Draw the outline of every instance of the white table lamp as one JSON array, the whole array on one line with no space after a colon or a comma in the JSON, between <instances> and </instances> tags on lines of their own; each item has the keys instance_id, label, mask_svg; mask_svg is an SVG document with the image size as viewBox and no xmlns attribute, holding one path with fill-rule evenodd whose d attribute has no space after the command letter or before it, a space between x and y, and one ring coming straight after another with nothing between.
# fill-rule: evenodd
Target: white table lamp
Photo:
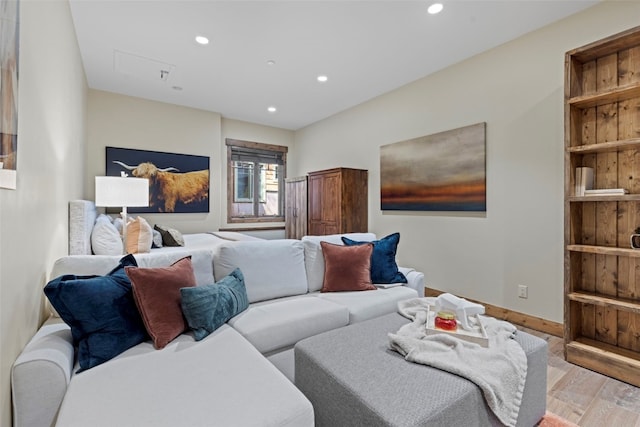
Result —
<instances>
[{"instance_id":1,"label":"white table lamp","mask_svg":"<svg viewBox=\"0 0 640 427\"><path fill-rule=\"evenodd\" d=\"M124 246L126 249L127 207L145 207L149 206L149 181L145 178L135 178L129 177L123 171L120 176L95 176L95 204L99 207L122 207L123 231L122 229Z\"/></svg>"}]
</instances>

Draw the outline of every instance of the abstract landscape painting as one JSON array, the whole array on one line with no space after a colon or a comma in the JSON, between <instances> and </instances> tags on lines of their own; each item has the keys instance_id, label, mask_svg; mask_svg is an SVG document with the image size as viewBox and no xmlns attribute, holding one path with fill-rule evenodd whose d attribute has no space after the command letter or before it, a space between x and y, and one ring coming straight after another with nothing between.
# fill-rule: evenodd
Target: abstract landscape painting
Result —
<instances>
[{"instance_id":1,"label":"abstract landscape painting","mask_svg":"<svg viewBox=\"0 0 640 427\"><path fill-rule=\"evenodd\" d=\"M381 210L430 211L486 211L486 185L485 136L486 122L413 139L382 146L380 151L381 189Z\"/></svg>"}]
</instances>

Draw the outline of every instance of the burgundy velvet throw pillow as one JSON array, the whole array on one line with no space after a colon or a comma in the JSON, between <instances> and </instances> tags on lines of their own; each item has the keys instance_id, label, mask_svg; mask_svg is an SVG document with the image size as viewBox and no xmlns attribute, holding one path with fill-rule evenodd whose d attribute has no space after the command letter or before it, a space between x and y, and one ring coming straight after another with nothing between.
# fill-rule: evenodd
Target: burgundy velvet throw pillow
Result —
<instances>
[{"instance_id":1,"label":"burgundy velvet throw pillow","mask_svg":"<svg viewBox=\"0 0 640 427\"><path fill-rule=\"evenodd\" d=\"M190 255L177 261L169 267L155 268L126 267L125 271L132 284L134 298L146 329L154 344L155 348L161 349L187 329L187 324L182 312L180 288L197 286Z\"/></svg>"},{"instance_id":2,"label":"burgundy velvet throw pillow","mask_svg":"<svg viewBox=\"0 0 640 427\"><path fill-rule=\"evenodd\" d=\"M373 248L373 244L369 243L355 246L345 246L332 244L324 241L320 242L325 262L325 273L321 292L351 291L374 290L377 288L371 283L370 270L370 261Z\"/></svg>"}]
</instances>

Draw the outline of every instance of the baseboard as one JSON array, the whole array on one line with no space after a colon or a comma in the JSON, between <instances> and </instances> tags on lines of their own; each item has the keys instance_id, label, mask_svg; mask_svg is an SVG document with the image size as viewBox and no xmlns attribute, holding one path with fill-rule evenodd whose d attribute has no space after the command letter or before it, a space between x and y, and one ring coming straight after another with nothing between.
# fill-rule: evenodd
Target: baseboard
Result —
<instances>
[{"instance_id":1,"label":"baseboard","mask_svg":"<svg viewBox=\"0 0 640 427\"><path fill-rule=\"evenodd\" d=\"M475 300L465 297L466 300L479 303L485 306L485 313L489 316L508 321L512 323L539 331L545 333L562 338L563 336L563 324L547 320L537 317L514 311ZM445 292L430 288L425 287L425 296L435 297Z\"/></svg>"}]
</instances>

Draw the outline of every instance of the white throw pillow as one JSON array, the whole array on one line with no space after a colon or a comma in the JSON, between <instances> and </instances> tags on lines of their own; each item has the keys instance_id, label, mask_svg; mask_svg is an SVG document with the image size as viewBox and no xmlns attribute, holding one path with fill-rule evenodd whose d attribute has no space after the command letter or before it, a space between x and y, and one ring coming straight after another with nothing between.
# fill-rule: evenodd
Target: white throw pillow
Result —
<instances>
[{"instance_id":1,"label":"white throw pillow","mask_svg":"<svg viewBox=\"0 0 640 427\"><path fill-rule=\"evenodd\" d=\"M152 232L152 248L162 248L163 246L162 236L160 232L157 230L153 229Z\"/></svg>"},{"instance_id":2,"label":"white throw pillow","mask_svg":"<svg viewBox=\"0 0 640 427\"><path fill-rule=\"evenodd\" d=\"M111 222L110 218L106 215L100 214L96 220L91 235L91 242L93 253L96 255L123 255L123 243L121 237L116 228Z\"/></svg>"}]
</instances>

